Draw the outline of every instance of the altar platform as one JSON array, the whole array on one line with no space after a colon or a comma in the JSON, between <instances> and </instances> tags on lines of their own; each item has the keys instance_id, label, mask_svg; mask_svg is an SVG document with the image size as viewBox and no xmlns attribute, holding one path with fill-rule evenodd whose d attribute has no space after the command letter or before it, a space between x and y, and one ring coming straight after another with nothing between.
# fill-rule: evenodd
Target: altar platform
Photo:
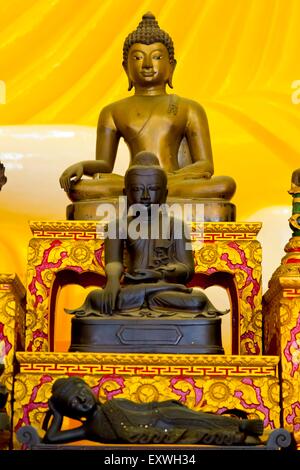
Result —
<instances>
[{"instance_id":1,"label":"altar platform","mask_svg":"<svg viewBox=\"0 0 300 470\"><path fill-rule=\"evenodd\" d=\"M33 425L42 437L42 421L48 406L47 401L50 396L53 382L59 377L78 376L87 382L101 402L114 398L126 398L139 403L175 399L192 409L220 413L228 409L236 408L244 410L253 418L261 418L264 422L265 431L280 427L280 422L278 358L273 356L190 355L144 354L59 353L47 353L17 352L16 357L19 371L15 376L14 396L15 400L13 422L14 434L24 425ZM15 438L15 447L20 445Z\"/></svg>"},{"instance_id":2,"label":"altar platform","mask_svg":"<svg viewBox=\"0 0 300 470\"><path fill-rule=\"evenodd\" d=\"M281 399L279 355L262 355L263 324L262 320L261 251L260 242L256 239L261 223L238 223L232 222L191 224L193 253L195 264L195 274L190 285L205 288L216 284L226 289L230 300L231 310L230 314L232 335L231 354L220 355L192 354L169 354L156 351L152 353L138 354L129 351L125 353L85 352L56 352L54 337L57 303L62 289L66 284L93 285L103 286L105 282L103 231L99 223L90 221L39 221L29 223L33 236L29 242L26 287L15 291L10 315L18 327L20 340L11 341L12 346L4 358L10 367L7 371L6 379L11 385L12 406L10 410L12 421L14 448L20 447L15 434L23 425L32 425L42 435L42 424L48 405L52 384L57 378L75 375L85 379L101 402L120 396L140 403L173 399L178 400L192 409L220 413L228 409L238 408L246 411L250 416L263 419L266 431L281 427ZM5 287L1 298L0 326L7 329L7 303L12 293Z\"/></svg>"},{"instance_id":3,"label":"altar platform","mask_svg":"<svg viewBox=\"0 0 300 470\"><path fill-rule=\"evenodd\" d=\"M29 243L28 252L27 277L26 351L53 351L54 345L55 307L61 290L65 285L73 283L86 287L90 285L104 286L105 281L103 228L105 223L93 221L34 221L29 223L33 236ZM261 246L256 237L261 227L261 223L212 222L208 223L191 224L191 235L195 266L195 275L190 285L205 288L214 285L218 285L226 289L231 303L232 354L249 354L254 355L262 353L262 324L261 301L262 296L261 273Z\"/></svg>"}]
</instances>

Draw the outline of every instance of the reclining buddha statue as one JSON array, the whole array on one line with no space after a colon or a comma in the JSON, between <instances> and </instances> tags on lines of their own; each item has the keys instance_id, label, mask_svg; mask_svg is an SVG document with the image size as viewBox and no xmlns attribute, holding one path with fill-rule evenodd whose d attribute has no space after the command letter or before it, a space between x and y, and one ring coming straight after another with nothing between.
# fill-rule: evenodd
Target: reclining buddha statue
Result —
<instances>
[{"instance_id":1,"label":"reclining buddha statue","mask_svg":"<svg viewBox=\"0 0 300 470\"><path fill-rule=\"evenodd\" d=\"M104 403L100 403L89 386L80 377L72 377L56 379L52 388L52 394L48 402L49 409L45 417L43 428L46 432L43 439L43 443L62 444L78 441L85 439L101 443L162 444L172 444L176 443L189 444L217 444L226 446L243 444L256 445L260 443L260 437L263 433L263 421L258 419L248 419L243 410L228 410L228 416L200 411L193 411L175 400L169 400L161 402L135 403L129 400L120 398L110 400ZM69 417L80 422L78 426L72 429L62 430L63 417ZM242 414L243 418L239 418L237 413ZM230 412L235 414L230 416Z\"/></svg>"},{"instance_id":2,"label":"reclining buddha statue","mask_svg":"<svg viewBox=\"0 0 300 470\"><path fill-rule=\"evenodd\" d=\"M176 65L173 42L170 36L160 28L153 14L146 12L136 30L128 35L123 45L123 66L128 78L129 90L134 89L134 95L108 105L100 113L97 130L96 159L78 162L67 168L60 177L60 184L74 204L84 203L117 197L122 194L123 184L123 177L112 172L114 167L120 137L124 139L130 151L130 165L134 156L141 151L149 151L158 156L159 162L168 175L169 189L169 200L195 200L205 202L214 201L219 208L211 220L235 220L235 206L229 202L235 192L236 186L235 182L230 176L213 176L214 170L210 137L206 114L201 105L194 101L166 92L167 85L172 88L172 77ZM85 204L74 218L93 218L85 213ZM81 179L85 175L93 178Z\"/></svg>"}]
</instances>

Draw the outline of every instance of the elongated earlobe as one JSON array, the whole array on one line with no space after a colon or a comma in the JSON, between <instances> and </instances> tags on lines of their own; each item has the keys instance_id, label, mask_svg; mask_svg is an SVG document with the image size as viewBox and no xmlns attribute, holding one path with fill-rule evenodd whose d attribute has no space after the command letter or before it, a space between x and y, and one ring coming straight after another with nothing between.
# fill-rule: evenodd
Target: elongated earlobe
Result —
<instances>
[{"instance_id":1,"label":"elongated earlobe","mask_svg":"<svg viewBox=\"0 0 300 470\"><path fill-rule=\"evenodd\" d=\"M172 79L172 75L170 78L169 76L167 83L170 88L173 89Z\"/></svg>"},{"instance_id":2,"label":"elongated earlobe","mask_svg":"<svg viewBox=\"0 0 300 470\"><path fill-rule=\"evenodd\" d=\"M176 60L174 59L175 60L171 62L171 68L167 83L170 88L173 89L173 82L172 84L173 75L176 65Z\"/></svg>"},{"instance_id":3,"label":"elongated earlobe","mask_svg":"<svg viewBox=\"0 0 300 470\"><path fill-rule=\"evenodd\" d=\"M133 84L132 80L128 77L128 91L129 91L133 88Z\"/></svg>"},{"instance_id":4,"label":"elongated earlobe","mask_svg":"<svg viewBox=\"0 0 300 470\"><path fill-rule=\"evenodd\" d=\"M122 65L125 72L127 76L128 80L128 91L130 91L133 87L133 83L129 76L127 68L127 64L124 62L123 61Z\"/></svg>"}]
</instances>

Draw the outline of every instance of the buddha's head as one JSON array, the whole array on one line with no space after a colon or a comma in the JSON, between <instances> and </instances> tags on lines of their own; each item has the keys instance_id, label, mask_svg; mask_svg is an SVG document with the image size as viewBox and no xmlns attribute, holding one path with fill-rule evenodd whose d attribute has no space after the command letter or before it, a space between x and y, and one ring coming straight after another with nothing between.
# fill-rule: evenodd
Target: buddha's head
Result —
<instances>
[{"instance_id":1,"label":"buddha's head","mask_svg":"<svg viewBox=\"0 0 300 470\"><path fill-rule=\"evenodd\" d=\"M88 385L79 377L69 377L67 378L62 378L55 381L52 388L52 395L51 400L56 409L63 415L76 419L89 415L95 408L97 404L97 399Z\"/></svg>"},{"instance_id":2,"label":"buddha's head","mask_svg":"<svg viewBox=\"0 0 300 470\"><path fill-rule=\"evenodd\" d=\"M166 173L159 164L158 158L152 153L146 151L142 151L135 156L131 165L128 169L125 175L125 187L123 192L127 197L128 206L135 204L141 204L148 208L150 208L152 204L165 204L168 192L167 187L167 177Z\"/></svg>"},{"instance_id":3,"label":"buddha's head","mask_svg":"<svg viewBox=\"0 0 300 470\"><path fill-rule=\"evenodd\" d=\"M128 77L129 83L129 90L136 85L146 88L152 87L158 85L163 85L168 84L172 89L172 78L176 63L174 56L174 48L172 39L165 31L161 30L153 14L150 11L143 16L136 30L129 34L124 42L123 51L123 67Z\"/></svg>"}]
</instances>

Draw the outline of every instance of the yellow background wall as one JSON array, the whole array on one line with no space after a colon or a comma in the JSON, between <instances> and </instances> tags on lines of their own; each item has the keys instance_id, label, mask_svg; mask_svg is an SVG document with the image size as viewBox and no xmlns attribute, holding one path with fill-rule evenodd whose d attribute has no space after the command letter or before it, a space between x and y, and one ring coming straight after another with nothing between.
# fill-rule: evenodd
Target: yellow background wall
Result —
<instances>
[{"instance_id":1,"label":"yellow background wall","mask_svg":"<svg viewBox=\"0 0 300 470\"><path fill-rule=\"evenodd\" d=\"M127 81L121 66L123 42L128 33L135 29L143 13L150 10L155 14L162 29L167 30L174 40L177 66L174 77L174 92L201 102L208 113L215 164L215 174L227 174L236 178L238 189L233 201L237 206L238 220L245 220L257 211L274 206L290 206L291 199L287 192L292 171L300 165L300 93L291 87L293 82L300 79L299 45L300 41L300 4L299 0L132 0L0 0L0 79L6 86L6 103L0 105L0 158L7 167L8 182L0 194L0 272L18 272L23 281L26 265L26 248L30 235L26 220L40 218L63 219L67 200L63 193L58 193L61 201L58 205L54 195L60 191L57 180L61 171L72 162L87 158L93 158L95 129L99 112L104 105L127 96ZM87 130L89 138L82 136L81 157L72 151L72 138L66 141L70 149L67 157L54 164L62 145L51 147L51 140L42 137L45 128L52 133L62 125L74 131L75 144L80 129ZM27 165L17 167L11 163L21 157L26 145ZM21 125L33 138L20 140ZM41 143L39 150L28 150L37 140ZM12 143L11 136L13 132L19 146L17 151ZM44 162L41 167L36 165L38 159Z\"/></svg>"}]
</instances>

